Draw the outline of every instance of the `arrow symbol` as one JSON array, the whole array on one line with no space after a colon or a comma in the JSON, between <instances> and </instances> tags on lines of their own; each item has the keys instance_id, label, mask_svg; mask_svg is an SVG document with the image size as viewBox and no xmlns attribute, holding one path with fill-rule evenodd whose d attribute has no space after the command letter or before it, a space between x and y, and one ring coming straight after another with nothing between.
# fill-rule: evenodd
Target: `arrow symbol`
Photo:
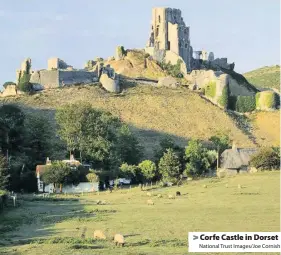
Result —
<instances>
[{"instance_id":1,"label":"arrow symbol","mask_svg":"<svg viewBox=\"0 0 281 255\"><path fill-rule=\"evenodd\" d=\"M198 238L198 236L193 235L193 240L197 240Z\"/></svg>"}]
</instances>

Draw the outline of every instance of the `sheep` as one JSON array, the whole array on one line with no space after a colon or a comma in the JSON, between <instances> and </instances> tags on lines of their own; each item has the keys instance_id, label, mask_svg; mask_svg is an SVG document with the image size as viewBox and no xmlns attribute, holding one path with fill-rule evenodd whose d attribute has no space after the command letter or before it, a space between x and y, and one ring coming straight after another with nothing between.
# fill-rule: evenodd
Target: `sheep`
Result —
<instances>
[{"instance_id":1,"label":"sheep","mask_svg":"<svg viewBox=\"0 0 281 255\"><path fill-rule=\"evenodd\" d=\"M100 239L105 240L106 238L105 234L100 230L95 230L94 233L94 239Z\"/></svg>"},{"instance_id":2,"label":"sheep","mask_svg":"<svg viewBox=\"0 0 281 255\"><path fill-rule=\"evenodd\" d=\"M171 199L175 199L175 196L173 195L168 195L168 198Z\"/></svg>"},{"instance_id":3,"label":"sheep","mask_svg":"<svg viewBox=\"0 0 281 255\"><path fill-rule=\"evenodd\" d=\"M150 192L147 192L147 196L151 197L152 196Z\"/></svg>"},{"instance_id":4,"label":"sheep","mask_svg":"<svg viewBox=\"0 0 281 255\"><path fill-rule=\"evenodd\" d=\"M162 198L162 195L160 194L157 195L158 198Z\"/></svg>"},{"instance_id":5,"label":"sheep","mask_svg":"<svg viewBox=\"0 0 281 255\"><path fill-rule=\"evenodd\" d=\"M238 184L238 189L241 189L242 187L242 185Z\"/></svg>"},{"instance_id":6,"label":"sheep","mask_svg":"<svg viewBox=\"0 0 281 255\"><path fill-rule=\"evenodd\" d=\"M203 185L203 188L207 188L207 185Z\"/></svg>"},{"instance_id":7,"label":"sheep","mask_svg":"<svg viewBox=\"0 0 281 255\"><path fill-rule=\"evenodd\" d=\"M176 194L176 196L181 196L181 195L180 191L177 191Z\"/></svg>"},{"instance_id":8,"label":"sheep","mask_svg":"<svg viewBox=\"0 0 281 255\"><path fill-rule=\"evenodd\" d=\"M228 188L228 184L225 184L225 187Z\"/></svg>"},{"instance_id":9,"label":"sheep","mask_svg":"<svg viewBox=\"0 0 281 255\"><path fill-rule=\"evenodd\" d=\"M121 245L123 247L125 243L125 240L123 235L119 234L115 234L114 238L114 242L116 246Z\"/></svg>"},{"instance_id":10,"label":"sheep","mask_svg":"<svg viewBox=\"0 0 281 255\"><path fill-rule=\"evenodd\" d=\"M147 204L150 205L154 205L154 202L151 200L147 200Z\"/></svg>"}]
</instances>

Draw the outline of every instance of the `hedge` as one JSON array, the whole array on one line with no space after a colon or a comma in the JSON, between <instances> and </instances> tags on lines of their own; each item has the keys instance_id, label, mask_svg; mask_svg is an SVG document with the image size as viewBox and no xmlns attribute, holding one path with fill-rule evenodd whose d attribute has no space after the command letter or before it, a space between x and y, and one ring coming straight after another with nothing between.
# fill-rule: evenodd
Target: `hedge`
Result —
<instances>
[{"instance_id":1,"label":"hedge","mask_svg":"<svg viewBox=\"0 0 281 255\"><path fill-rule=\"evenodd\" d=\"M207 97L214 98L216 95L216 83L215 81L211 81L205 85L205 94Z\"/></svg>"}]
</instances>

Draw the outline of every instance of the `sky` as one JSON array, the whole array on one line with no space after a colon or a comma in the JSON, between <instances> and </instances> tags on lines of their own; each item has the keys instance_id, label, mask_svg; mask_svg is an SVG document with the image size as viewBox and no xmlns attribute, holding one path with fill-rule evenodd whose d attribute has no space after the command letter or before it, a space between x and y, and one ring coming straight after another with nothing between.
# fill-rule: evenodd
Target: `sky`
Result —
<instances>
[{"instance_id":1,"label":"sky","mask_svg":"<svg viewBox=\"0 0 281 255\"><path fill-rule=\"evenodd\" d=\"M20 67L22 61L29 56L32 60L32 70L47 68L47 59L53 57L59 57L76 68L82 68L87 60L99 57L107 58L114 55L116 46L124 45L125 49L144 48L149 37L152 12L152 7L168 7L181 9L183 18L190 31L191 44L194 50L205 50L214 52L215 57L227 57L230 63L235 62L235 71L242 73L264 66L279 64L280 60L280 0L143 0L139 1L133 0L50 0L46 1L30 0L26 1L18 0L0 0L0 29L1 33L0 48L0 87L6 81L15 81L15 73Z\"/></svg>"}]
</instances>

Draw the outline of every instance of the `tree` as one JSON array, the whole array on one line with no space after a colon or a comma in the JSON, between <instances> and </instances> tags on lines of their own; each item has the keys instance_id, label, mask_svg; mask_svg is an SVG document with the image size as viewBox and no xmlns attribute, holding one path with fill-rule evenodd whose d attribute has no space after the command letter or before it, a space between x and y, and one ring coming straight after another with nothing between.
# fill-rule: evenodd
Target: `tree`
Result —
<instances>
[{"instance_id":1,"label":"tree","mask_svg":"<svg viewBox=\"0 0 281 255\"><path fill-rule=\"evenodd\" d=\"M280 149L274 148L275 149L271 148L266 147L262 148L255 154L251 157L250 161L250 165L258 169L263 170L271 170L276 169L276 170L280 169Z\"/></svg>"},{"instance_id":2,"label":"tree","mask_svg":"<svg viewBox=\"0 0 281 255\"><path fill-rule=\"evenodd\" d=\"M192 139L188 144L185 151L185 158L187 161L185 172L188 175L200 175L204 173L208 170L211 165L210 159L212 158L211 155L206 148L204 148L202 144L196 139Z\"/></svg>"},{"instance_id":3,"label":"tree","mask_svg":"<svg viewBox=\"0 0 281 255\"><path fill-rule=\"evenodd\" d=\"M60 192L62 192L62 185L65 184L69 184L76 183L78 180L78 171L71 168L70 166L63 162L59 161L55 161L50 165L47 166L45 172L43 172L42 177L43 182L46 184L54 183L53 184L55 188L57 183L58 184L60 185Z\"/></svg>"},{"instance_id":4,"label":"tree","mask_svg":"<svg viewBox=\"0 0 281 255\"><path fill-rule=\"evenodd\" d=\"M163 182L167 182L169 181L173 183L176 183L180 176L180 164L179 159L175 152L174 153L173 149L167 149L163 156L160 160L158 168L159 168L159 171L162 176L162 180Z\"/></svg>"},{"instance_id":5,"label":"tree","mask_svg":"<svg viewBox=\"0 0 281 255\"><path fill-rule=\"evenodd\" d=\"M99 182L99 178L97 174L96 174L94 170L90 169L90 171L86 176L87 180L92 183L97 182ZM94 189L94 184L93 186L93 191Z\"/></svg>"},{"instance_id":6,"label":"tree","mask_svg":"<svg viewBox=\"0 0 281 255\"><path fill-rule=\"evenodd\" d=\"M138 166L142 174L147 181L150 181L156 176L157 170L155 163L149 160L143 160Z\"/></svg>"},{"instance_id":7,"label":"tree","mask_svg":"<svg viewBox=\"0 0 281 255\"><path fill-rule=\"evenodd\" d=\"M175 149L176 146L173 140L168 136L167 136L161 140L158 147L154 152L155 163L156 162L158 164L160 160L163 156L167 149Z\"/></svg>"},{"instance_id":8,"label":"tree","mask_svg":"<svg viewBox=\"0 0 281 255\"><path fill-rule=\"evenodd\" d=\"M3 153L5 153L9 168L9 161L10 155L14 154L20 151L23 141L24 124L25 116L24 114L18 106L10 104L0 106L0 147Z\"/></svg>"},{"instance_id":9,"label":"tree","mask_svg":"<svg viewBox=\"0 0 281 255\"><path fill-rule=\"evenodd\" d=\"M219 168L219 164L220 154L225 150L229 148L230 142L229 136L225 134L217 134L216 136L212 136L210 139L210 141L212 141L216 148L217 152L217 168Z\"/></svg>"},{"instance_id":10,"label":"tree","mask_svg":"<svg viewBox=\"0 0 281 255\"><path fill-rule=\"evenodd\" d=\"M7 189L9 182L9 177L10 177L8 172L7 161L1 154L0 156L0 190L4 190Z\"/></svg>"},{"instance_id":11,"label":"tree","mask_svg":"<svg viewBox=\"0 0 281 255\"><path fill-rule=\"evenodd\" d=\"M137 171L137 167L134 165L130 165L126 163L124 163L120 166L119 171L120 169L119 176L119 177L123 178L134 179L132 178L136 177Z\"/></svg>"},{"instance_id":12,"label":"tree","mask_svg":"<svg viewBox=\"0 0 281 255\"><path fill-rule=\"evenodd\" d=\"M119 129L117 135L117 147L118 153L122 162L125 162L131 165L138 164L143 155L142 151L143 149L139 144L139 142L137 138L133 135L128 126L123 124Z\"/></svg>"}]
</instances>

